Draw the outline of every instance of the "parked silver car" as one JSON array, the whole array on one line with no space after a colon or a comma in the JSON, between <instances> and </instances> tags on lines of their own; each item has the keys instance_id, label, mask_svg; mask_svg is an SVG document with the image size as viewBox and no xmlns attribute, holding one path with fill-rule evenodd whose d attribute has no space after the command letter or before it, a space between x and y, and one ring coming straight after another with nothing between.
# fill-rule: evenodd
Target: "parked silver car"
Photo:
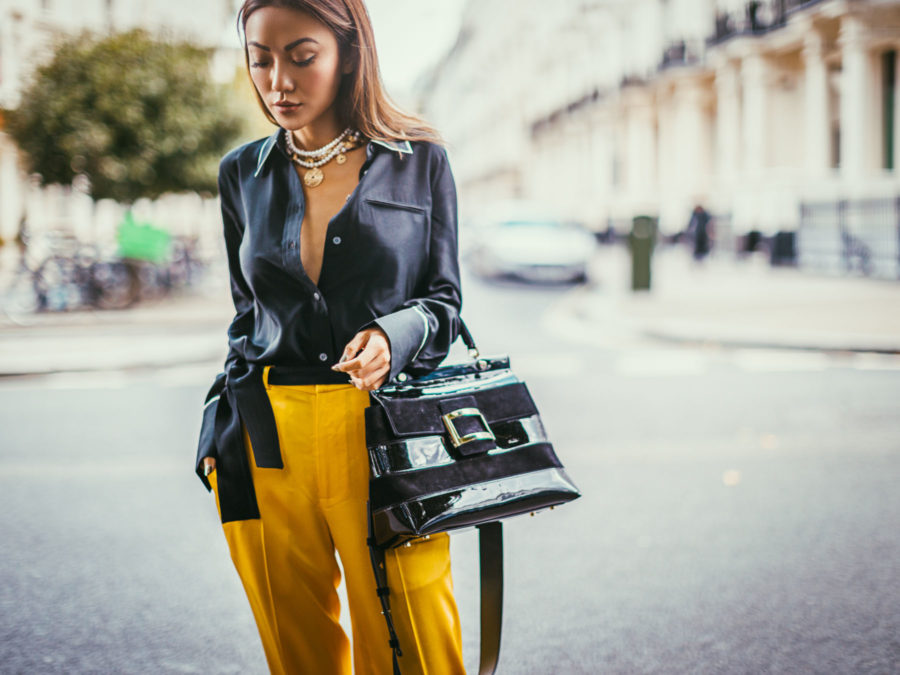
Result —
<instances>
[{"instance_id":1,"label":"parked silver car","mask_svg":"<svg viewBox=\"0 0 900 675\"><path fill-rule=\"evenodd\" d=\"M495 207L470 220L461 238L464 259L474 273L484 277L513 276L527 281L546 282L586 281L588 264L596 246L596 240L592 233L579 225L559 219L542 207L520 202Z\"/></svg>"}]
</instances>

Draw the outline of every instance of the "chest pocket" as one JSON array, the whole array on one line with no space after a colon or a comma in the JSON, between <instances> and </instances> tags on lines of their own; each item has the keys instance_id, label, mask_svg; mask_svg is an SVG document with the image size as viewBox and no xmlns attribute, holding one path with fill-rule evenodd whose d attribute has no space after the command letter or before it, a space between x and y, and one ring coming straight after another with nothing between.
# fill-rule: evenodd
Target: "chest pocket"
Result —
<instances>
[{"instance_id":1,"label":"chest pocket","mask_svg":"<svg viewBox=\"0 0 900 675\"><path fill-rule=\"evenodd\" d=\"M425 207L379 197L365 197L360 207L361 243L368 250L376 250L382 255L395 260L427 258L428 251L429 231Z\"/></svg>"}]
</instances>

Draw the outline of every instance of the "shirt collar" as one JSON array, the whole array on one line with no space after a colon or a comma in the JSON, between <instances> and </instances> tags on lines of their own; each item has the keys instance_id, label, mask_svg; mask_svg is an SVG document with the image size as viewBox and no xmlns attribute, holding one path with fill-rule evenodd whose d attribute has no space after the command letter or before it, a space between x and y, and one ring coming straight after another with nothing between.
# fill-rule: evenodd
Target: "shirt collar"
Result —
<instances>
[{"instance_id":1,"label":"shirt collar","mask_svg":"<svg viewBox=\"0 0 900 675\"><path fill-rule=\"evenodd\" d=\"M282 130L279 128L269 137L265 141L262 145L259 152L256 169L254 173L254 177L258 176L271 152L272 149L277 143ZM395 141L389 141L373 139L369 141L369 146L379 145L390 150L403 154L411 154L413 153L409 140Z\"/></svg>"}]
</instances>

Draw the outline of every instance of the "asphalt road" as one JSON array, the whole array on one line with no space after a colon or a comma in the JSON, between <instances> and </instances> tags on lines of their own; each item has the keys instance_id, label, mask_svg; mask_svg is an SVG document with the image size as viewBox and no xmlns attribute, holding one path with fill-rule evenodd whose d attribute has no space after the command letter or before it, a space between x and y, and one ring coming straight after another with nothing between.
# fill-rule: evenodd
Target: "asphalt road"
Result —
<instances>
[{"instance_id":1,"label":"asphalt road","mask_svg":"<svg viewBox=\"0 0 900 675\"><path fill-rule=\"evenodd\" d=\"M506 604L500 673L900 673L900 364L896 357L842 359L821 354L690 348L608 338L606 332L567 337L559 308L568 289L480 283L466 278L464 315L483 353L509 353L514 367L526 380L558 453L585 496L557 510L506 521ZM231 564L212 501L191 471L202 399L218 363L145 373L74 375L0 381L0 673L265 673L265 663L247 602ZM477 655L477 540L473 532L453 535L454 580L463 623L466 659L473 673Z\"/></svg>"}]
</instances>

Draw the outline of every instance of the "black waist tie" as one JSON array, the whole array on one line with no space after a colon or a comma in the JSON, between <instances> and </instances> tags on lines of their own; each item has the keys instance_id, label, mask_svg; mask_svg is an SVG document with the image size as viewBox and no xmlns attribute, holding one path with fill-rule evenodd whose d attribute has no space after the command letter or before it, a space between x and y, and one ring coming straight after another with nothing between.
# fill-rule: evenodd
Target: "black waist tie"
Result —
<instances>
[{"instance_id":1,"label":"black waist tie","mask_svg":"<svg viewBox=\"0 0 900 675\"><path fill-rule=\"evenodd\" d=\"M260 518L243 439L241 421L249 434L255 464L260 468L283 468L283 464L274 415L263 378L265 365L256 363L249 364L239 361L232 364L225 376L218 399L214 403L209 397L204 412L197 466L198 473L209 489L209 484L202 475L202 456L215 456L219 500L222 522ZM268 380L269 385L322 384L351 383L349 375L320 366L274 366L269 369ZM209 443L214 443L215 453L209 453Z\"/></svg>"}]
</instances>

